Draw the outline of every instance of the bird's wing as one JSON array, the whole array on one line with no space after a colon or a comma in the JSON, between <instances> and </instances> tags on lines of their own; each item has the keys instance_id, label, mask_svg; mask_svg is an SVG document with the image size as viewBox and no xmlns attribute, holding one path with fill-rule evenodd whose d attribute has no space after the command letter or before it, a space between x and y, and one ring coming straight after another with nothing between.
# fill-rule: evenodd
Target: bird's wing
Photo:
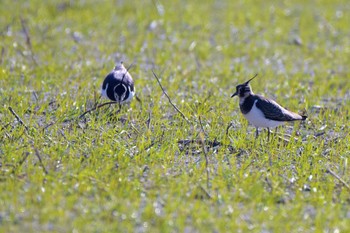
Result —
<instances>
[{"instance_id":1,"label":"bird's wing","mask_svg":"<svg viewBox=\"0 0 350 233\"><path fill-rule=\"evenodd\" d=\"M271 120L280 121L288 121L301 120L303 119L300 115L293 112L289 111L281 106L279 104L272 100L267 99L261 96L260 96L259 100L256 103L256 107L261 110L266 118Z\"/></svg>"}]
</instances>

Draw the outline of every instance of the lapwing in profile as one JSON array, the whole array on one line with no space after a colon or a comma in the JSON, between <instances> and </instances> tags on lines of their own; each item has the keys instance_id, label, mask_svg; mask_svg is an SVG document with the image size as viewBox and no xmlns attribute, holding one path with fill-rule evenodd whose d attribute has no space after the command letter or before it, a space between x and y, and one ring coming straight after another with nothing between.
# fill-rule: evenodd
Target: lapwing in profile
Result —
<instances>
[{"instance_id":1,"label":"lapwing in profile","mask_svg":"<svg viewBox=\"0 0 350 233\"><path fill-rule=\"evenodd\" d=\"M102 85L101 94L109 99L118 103L119 105L119 112L122 104L130 102L135 94L134 82L128 70L124 66L122 61L120 64L116 65L114 69L106 76Z\"/></svg>"},{"instance_id":2,"label":"lapwing in profile","mask_svg":"<svg viewBox=\"0 0 350 233\"><path fill-rule=\"evenodd\" d=\"M262 127L267 128L268 132L268 139L270 135L270 128L274 128L287 122L300 120L304 120L308 117L290 111L284 108L277 103L273 100L264 97L260 95L254 94L249 83L257 76L257 73L254 77L242 84L236 86L236 93L232 94L231 98L238 95L239 99L240 110L244 116L250 123L256 127L256 139L259 133L257 128Z\"/></svg>"}]
</instances>

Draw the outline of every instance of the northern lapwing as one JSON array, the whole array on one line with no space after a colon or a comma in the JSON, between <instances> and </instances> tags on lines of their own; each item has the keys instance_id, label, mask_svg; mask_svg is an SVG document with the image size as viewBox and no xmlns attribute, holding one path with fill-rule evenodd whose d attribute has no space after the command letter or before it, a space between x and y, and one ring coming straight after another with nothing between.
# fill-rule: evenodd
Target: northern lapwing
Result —
<instances>
[{"instance_id":1,"label":"northern lapwing","mask_svg":"<svg viewBox=\"0 0 350 233\"><path fill-rule=\"evenodd\" d=\"M122 104L130 102L135 94L134 82L128 70L124 66L122 61L120 64L116 65L114 69L106 76L102 85L101 92L102 96L106 97L111 100L117 102L119 105L119 112Z\"/></svg>"},{"instance_id":2,"label":"northern lapwing","mask_svg":"<svg viewBox=\"0 0 350 233\"><path fill-rule=\"evenodd\" d=\"M297 114L286 109L281 106L273 100L264 97L260 95L254 94L249 83L257 76L257 73L254 77L242 84L236 86L236 93L232 94L231 98L238 95L239 99L240 110L244 116L250 123L256 127L256 139L259 135L258 128L261 127L267 128L268 132L268 139L270 135L270 128L273 128L283 124L285 122L295 121L300 120L306 120L307 116Z\"/></svg>"}]
</instances>

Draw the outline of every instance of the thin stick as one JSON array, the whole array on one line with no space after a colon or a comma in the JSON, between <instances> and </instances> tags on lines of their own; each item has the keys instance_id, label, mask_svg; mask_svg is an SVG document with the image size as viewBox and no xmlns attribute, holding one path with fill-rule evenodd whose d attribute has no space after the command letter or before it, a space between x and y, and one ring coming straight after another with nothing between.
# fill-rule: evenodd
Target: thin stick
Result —
<instances>
[{"instance_id":1,"label":"thin stick","mask_svg":"<svg viewBox=\"0 0 350 233\"><path fill-rule=\"evenodd\" d=\"M40 164L44 171L47 176L48 172L43 163L38 150L37 148L34 148L36 157L38 158Z\"/></svg>"},{"instance_id":2,"label":"thin stick","mask_svg":"<svg viewBox=\"0 0 350 233\"><path fill-rule=\"evenodd\" d=\"M118 104L118 102L116 101L113 101L109 102L103 103L92 108L86 111L82 114L78 117L81 118L85 116L87 114L95 110L107 105Z\"/></svg>"},{"instance_id":3,"label":"thin stick","mask_svg":"<svg viewBox=\"0 0 350 233\"><path fill-rule=\"evenodd\" d=\"M350 186L339 176L329 168L328 169L327 167L326 172L331 174L331 175L337 179L349 190L350 190Z\"/></svg>"},{"instance_id":4,"label":"thin stick","mask_svg":"<svg viewBox=\"0 0 350 233\"><path fill-rule=\"evenodd\" d=\"M209 161L207 153L207 148L206 150L205 144L204 135L206 135L201 119L200 115L199 117L199 121L201 128L201 130L203 134L203 136L200 135L201 142L205 159L206 176L207 186L208 190L210 187L210 176L209 165Z\"/></svg>"},{"instance_id":5,"label":"thin stick","mask_svg":"<svg viewBox=\"0 0 350 233\"><path fill-rule=\"evenodd\" d=\"M18 122L24 126L27 132L29 131L29 128L28 127L18 115L12 108L10 105L8 108L10 112L14 115Z\"/></svg>"},{"instance_id":6,"label":"thin stick","mask_svg":"<svg viewBox=\"0 0 350 233\"><path fill-rule=\"evenodd\" d=\"M152 71L152 72L158 83L164 94L167 98L169 102L178 113L189 123L189 121L185 115L173 104L171 99L167 93L164 89L159 79L156 74L155 74L153 70Z\"/></svg>"}]
</instances>

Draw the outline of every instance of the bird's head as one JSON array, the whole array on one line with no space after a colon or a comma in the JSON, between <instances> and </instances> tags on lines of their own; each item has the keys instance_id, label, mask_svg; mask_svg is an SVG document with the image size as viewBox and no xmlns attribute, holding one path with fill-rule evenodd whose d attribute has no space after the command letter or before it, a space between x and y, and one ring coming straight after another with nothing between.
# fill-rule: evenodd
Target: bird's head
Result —
<instances>
[{"instance_id":1,"label":"bird's head","mask_svg":"<svg viewBox=\"0 0 350 233\"><path fill-rule=\"evenodd\" d=\"M241 98L244 98L248 96L253 93L250 85L249 84L250 81L254 79L257 75L257 73L255 76L244 83L242 84L237 85L236 87L236 91L235 93L231 95L231 98L237 95Z\"/></svg>"},{"instance_id":2,"label":"bird's head","mask_svg":"<svg viewBox=\"0 0 350 233\"><path fill-rule=\"evenodd\" d=\"M115 66L114 70L117 71L122 71L126 70L123 64L123 61L120 62L120 63Z\"/></svg>"}]
</instances>

